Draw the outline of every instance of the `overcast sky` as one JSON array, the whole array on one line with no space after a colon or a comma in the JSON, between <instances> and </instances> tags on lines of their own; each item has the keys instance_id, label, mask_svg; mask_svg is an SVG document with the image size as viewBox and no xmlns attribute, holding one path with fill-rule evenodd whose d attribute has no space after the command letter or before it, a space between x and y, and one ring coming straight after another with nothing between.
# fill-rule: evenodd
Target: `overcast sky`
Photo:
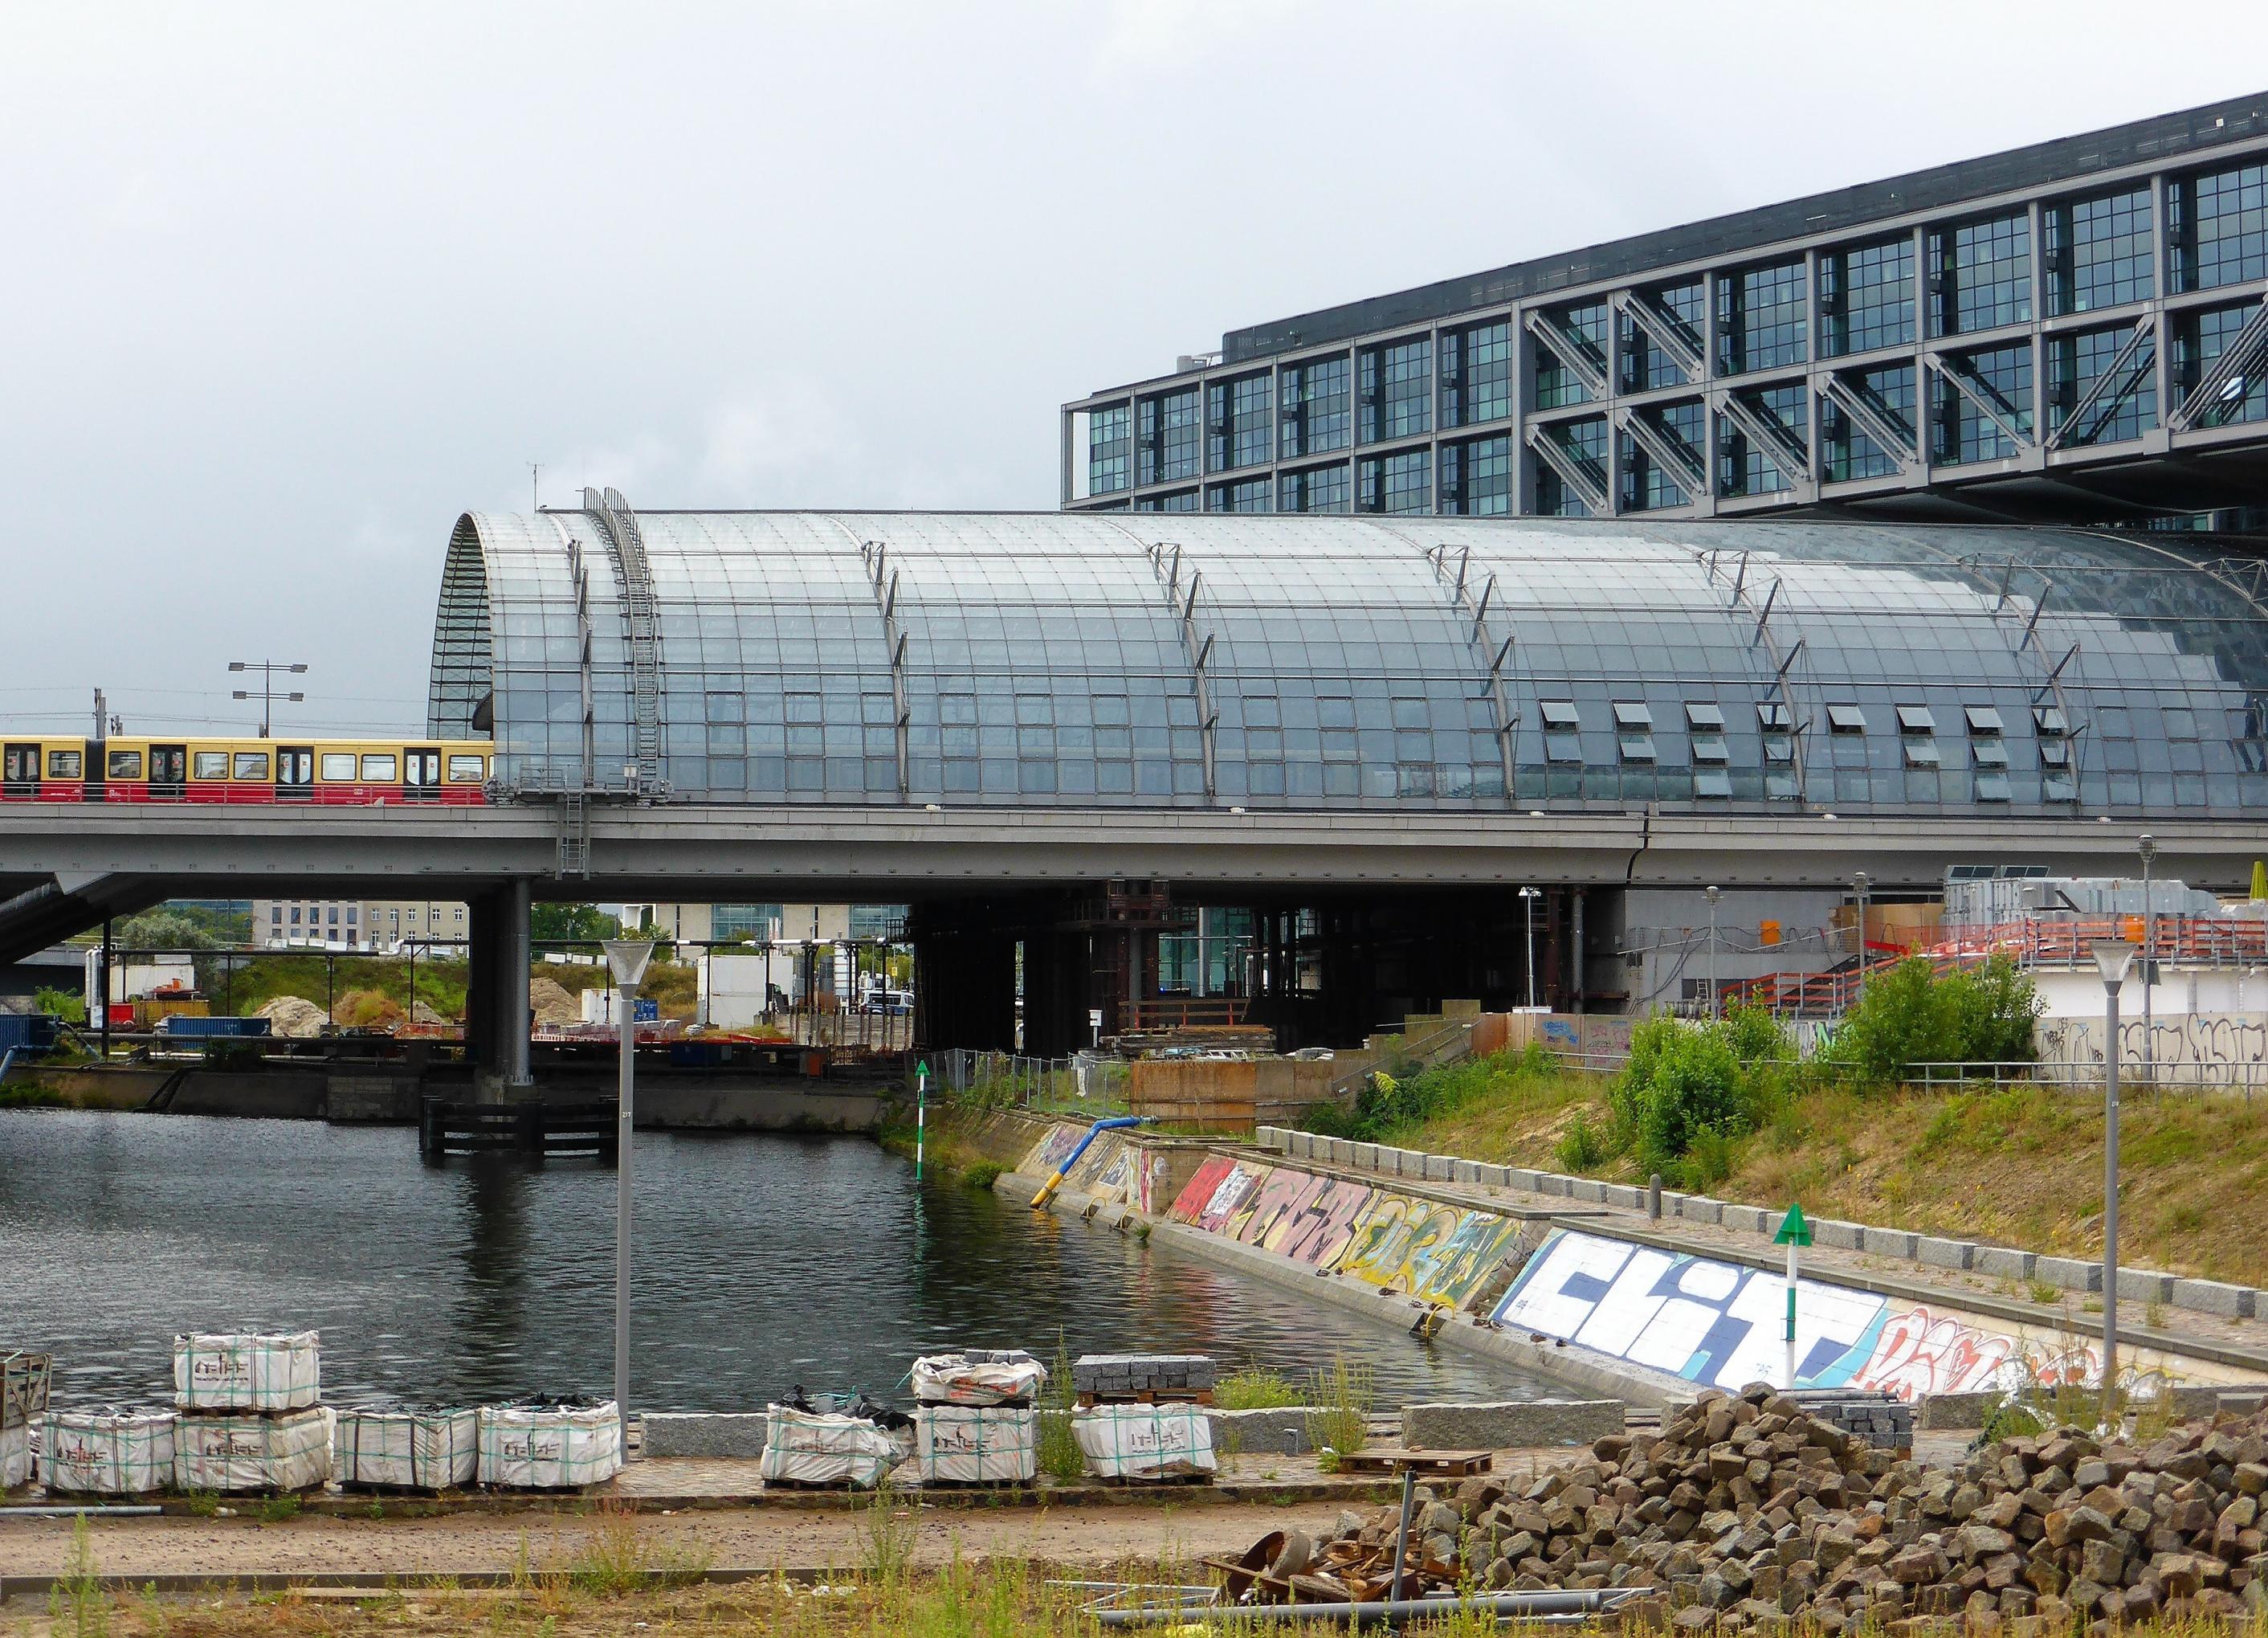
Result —
<instances>
[{"instance_id":1,"label":"overcast sky","mask_svg":"<svg viewBox=\"0 0 2268 1638\"><path fill-rule=\"evenodd\" d=\"M1225 328L1653 228L2258 90L2268 72L2268 6L2230 4L1512 4L1204 0L962 4L121 6L0 0L0 727L79 727L98 683L133 731L242 725L224 668L232 658L309 661L309 705L284 718L317 730L419 725L442 548L460 511L526 508L534 461L548 502L608 483L644 506L1054 506L1059 402L1215 346Z\"/></svg>"}]
</instances>

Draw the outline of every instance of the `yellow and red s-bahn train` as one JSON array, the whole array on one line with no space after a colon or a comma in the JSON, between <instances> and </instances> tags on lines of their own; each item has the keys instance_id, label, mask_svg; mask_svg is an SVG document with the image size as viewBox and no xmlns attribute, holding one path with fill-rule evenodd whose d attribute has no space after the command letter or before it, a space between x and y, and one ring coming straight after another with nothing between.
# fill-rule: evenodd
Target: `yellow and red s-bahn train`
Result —
<instances>
[{"instance_id":1,"label":"yellow and red s-bahn train","mask_svg":"<svg viewBox=\"0 0 2268 1638\"><path fill-rule=\"evenodd\" d=\"M483 805L491 769L491 742L325 740L291 743L250 739L180 739L113 737L103 741L50 738L0 741L0 801L131 802L368 804L387 802Z\"/></svg>"}]
</instances>

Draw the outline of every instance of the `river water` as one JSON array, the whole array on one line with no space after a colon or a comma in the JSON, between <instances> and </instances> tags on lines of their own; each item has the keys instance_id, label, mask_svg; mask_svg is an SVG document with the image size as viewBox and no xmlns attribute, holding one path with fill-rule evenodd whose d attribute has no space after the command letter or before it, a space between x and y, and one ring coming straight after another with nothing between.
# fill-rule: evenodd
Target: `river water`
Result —
<instances>
[{"instance_id":1,"label":"river water","mask_svg":"<svg viewBox=\"0 0 2268 1638\"><path fill-rule=\"evenodd\" d=\"M59 1402L149 1401L170 1391L170 1339L178 1330L320 1329L326 1396L335 1402L468 1401L606 1390L611 1380L615 1174L577 1162L534 1169L516 1159L422 1165L412 1128L19 1109L0 1111L0 1346L53 1353ZM1425 1345L1256 1280L1101 1227L1038 1214L934 1174L917 1190L909 1163L861 1138L644 1133L637 1134L632 1360L633 1402L652 1410L753 1410L792 1384L893 1395L915 1356L959 1345L1094 1352L1182 1351L1303 1372L1345 1357L1371 1368L1381 1406L1431 1398L1545 1398L1565 1390L1490 1361Z\"/></svg>"}]
</instances>

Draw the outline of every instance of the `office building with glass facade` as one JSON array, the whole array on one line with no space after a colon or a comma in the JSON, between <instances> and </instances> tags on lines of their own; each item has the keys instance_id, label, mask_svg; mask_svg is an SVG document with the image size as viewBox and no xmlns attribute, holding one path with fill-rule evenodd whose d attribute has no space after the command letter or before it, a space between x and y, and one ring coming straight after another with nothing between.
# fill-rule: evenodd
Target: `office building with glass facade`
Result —
<instances>
[{"instance_id":1,"label":"office building with glass facade","mask_svg":"<svg viewBox=\"0 0 2268 1638\"><path fill-rule=\"evenodd\" d=\"M434 653L431 732L494 734L497 779L519 793L642 792L702 802L1064 808L1491 810L2242 816L2268 809L2268 618L2260 560L2219 555L2210 536L1821 520L1688 521L1031 513L642 513L600 497L586 510L465 516L451 541Z\"/></svg>"},{"instance_id":2,"label":"office building with glass facade","mask_svg":"<svg viewBox=\"0 0 2268 1638\"><path fill-rule=\"evenodd\" d=\"M1803 199L1228 332L1218 353L1183 360L1172 374L1100 391L1063 407L1061 499L1066 507L1104 511L1359 513L1408 516L1723 516L1830 508L1909 519L2175 523L2257 521L2268 497L2268 100L2263 94Z\"/></svg>"}]
</instances>

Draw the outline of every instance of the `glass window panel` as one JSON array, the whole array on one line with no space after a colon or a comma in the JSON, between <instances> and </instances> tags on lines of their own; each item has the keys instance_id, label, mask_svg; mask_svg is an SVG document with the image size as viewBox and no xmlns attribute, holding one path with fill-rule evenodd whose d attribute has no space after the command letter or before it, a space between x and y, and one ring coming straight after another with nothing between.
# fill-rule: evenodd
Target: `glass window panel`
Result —
<instances>
[{"instance_id":1,"label":"glass window panel","mask_svg":"<svg viewBox=\"0 0 2268 1638\"><path fill-rule=\"evenodd\" d=\"M354 782L356 778L357 763L355 754L326 752L321 754L319 759L320 778L327 781Z\"/></svg>"},{"instance_id":2,"label":"glass window panel","mask_svg":"<svg viewBox=\"0 0 2268 1638\"><path fill-rule=\"evenodd\" d=\"M1693 776L1696 797L1709 799L1728 799L1734 794L1730 772L1721 769L1702 768L1696 770Z\"/></svg>"},{"instance_id":3,"label":"glass window panel","mask_svg":"<svg viewBox=\"0 0 2268 1638\"><path fill-rule=\"evenodd\" d=\"M1650 709L1644 703L1617 700L1613 703L1613 713L1618 727L1650 729L1653 725Z\"/></svg>"},{"instance_id":4,"label":"glass window panel","mask_svg":"<svg viewBox=\"0 0 2268 1638\"><path fill-rule=\"evenodd\" d=\"M1722 709L1714 703L1689 701L1683 704L1689 727L1697 730L1710 729L1721 730L1726 727Z\"/></svg>"},{"instance_id":5,"label":"glass window panel","mask_svg":"<svg viewBox=\"0 0 2268 1638\"><path fill-rule=\"evenodd\" d=\"M1285 366L1279 372L1280 434L1279 454L1285 459L1347 449L1351 440L1351 366L1348 356L1340 355ZM1344 510L1320 506L1295 507L1286 505L1283 510Z\"/></svg>"},{"instance_id":6,"label":"glass window panel","mask_svg":"<svg viewBox=\"0 0 2268 1638\"><path fill-rule=\"evenodd\" d=\"M1573 701L1557 700L1541 700L1539 704L1539 711L1546 726L1550 728L1572 730L1580 727L1580 718L1577 707Z\"/></svg>"},{"instance_id":7,"label":"glass window panel","mask_svg":"<svg viewBox=\"0 0 2268 1638\"><path fill-rule=\"evenodd\" d=\"M1363 349L1358 362L1358 436L1360 442L1381 441L1425 433L1432 429L1431 337L1422 336Z\"/></svg>"},{"instance_id":8,"label":"glass window panel","mask_svg":"<svg viewBox=\"0 0 2268 1638\"><path fill-rule=\"evenodd\" d=\"M1903 742L1904 764L1910 767L1938 767L1940 761L1939 750L1933 740L1922 738L1909 738Z\"/></svg>"},{"instance_id":9,"label":"glass window panel","mask_svg":"<svg viewBox=\"0 0 2268 1638\"><path fill-rule=\"evenodd\" d=\"M1202 422L1199 389L1193 387L1142 398L1137 406L1137 482L1144 485L1193 478L1201 473Z\"/></svg>"},{"instance_id":10,"label":"glass window panel","mask_svg":"<svg viewBox=\"0 0 2268 1638\"><path fill-rule=\"evenodd\" d=\"M1351 511L1351 497L1350 469L1344 461L1326 466L1285 473L1279 479L1279 510L1287 513L1345 513Z\"/></svg>"},{"instance_id":11,"label":"glass window panel","mask_svg":"<svg viewBox=\"0 0 2268 1638\"><path fill-rule=\"evenodd\" d=\"M1512 410L1512 375L1514 350L1510 321L1502 319L1443 332L1440 364L1440 425L1445 429L1472 425L1506 417Z\"/></svg>"},{"instance_id":12,"label":"glass window panel","mask_svg":"<svg viewBox=\"0 0 2268 1638\"><path fill-rule=\"evenodd\" d=\"M1582 373L1561 357L1562 350L1579 353L1593 373L1603 379L1607 373L1607 347L1610 333L1609 306L1602 302L1552 310L1546 314L1546 324L1565 341L1562 346L1540 342L1534 347L1535 368L1534 395L1535 408L1547 410L1589 402L1593 395Z\"/></svg>"},{"instance_id":13,"label":"glass window panel","mask_svg":"<svg viewBox=\"0 0 2268 1638\"><path fill-rule=\"evenodd\" d=\"M266 781L269 777L269 760L268 753L257 751L247 752L239 751L233 755L232 778L240 781Z\"/></svg>"},{"instance_id":14,"label":"glass window panel","mask_svg":"<svg viewBox=\"0 0 2268 1638\"><path fill-rule=\"evenodd\" d=\"M2026 214L2016 213L1931 231L1929 240L1932 274L1931 333L1937 336L1963 334L2029 321L2032 315L2029 220Z\"/></svg>"},{"instance_id":15,"label":"glass window panel","mask_svg":"<svg viewBox=\"0 0 2268 1638\"><path fill-rule=\"evenodd\" d=\"M451 754L447 759L447 779L453 783L479 783L482 781L484 771L484 758L477 754Z\"/></svg>"},{"instance_id":16,"label":"glass window panel","mask_svg":"<svg viewBox=\"0 0 2268 1638\"><path fill-rule=\"evenodd\" d=\"M1863 734L1867 727L1863 709L1855 704L1830 704L1827 708L1831 732L1837 734Z\"/></svg>"},{"instance_id":17,"label":"glass window panel","mask_svg":"<svg viewBox=\"0 0 2268 1638\"><path fill-rule=\"evenodd\" d=\"M1896 706L1896 714L1901 733L1907 734L1933 734L1935 730L1933 713L1925 705L1901 704Z\"/></svg>"},{"instance_id":18,"label":"glass window panel","mask_svg":"<svg viewBox=\"0 0 2268 1638\"><path fill-rule=\"evenodd\" d=\"M1219 472L1268 461L1276 438L1272 418L1274 389L1270 374L1263 372L1230 380L1208 383L1207 431L1209 469Z\"/></svg>"},{"instance_id":19,"label":"glass window panel","mask_svg":"<svg viewBox=\"0 0 2268 1638\"><path fill-rule=\"evenodd\" d=\"M2006 767L2009 760L2006 742L1997 739L1985 739L1972 742L1972 759L1976 765Z\"/></svg>"},{"instance_id":20,"label":"glass window panel","mask_svg":"<svg viewBox=\"0 0 2268 1638\"><path fill-rule=\"evenodd\" d=\"M216 780L227 778L229 756L225 752L200 750L192 754L192 778L202 780Z\"/></svg>"},{"instance_id":21,"label":"glass window panel","mask_svg":"<svg viewBox=\"0 0 2268 1638\"><path fill-rule=\"evenodd\" d=\"M1130 483L1131 405L1122 404L1097 410L1090 413L1088 425L1088 471L1090 493L1101 494L1125 491Z\"/></svg>"},{"instance_id":22,"label":"glass window panel","mask_svg":"<svg viewBox=\"0 0 2268 1638\"><path fill-rule=\"evenodd\" d=\"M1719 371L1729 374L1777 368L1805 362L1807 356L1807 277L1805 262L1798 260L1721 276L1718 282Z\"/></svg>"},{"instance_id":23,"label":"glass window panel","mask_svg":"<svg viewBox=\"0 0 2268 1638\"><path fill-rule=\"evenodd\" d=\"M1697 764L1724 764L1729 761L1727 742L1721 734L1696 731L1691 737L1692 756Z\"/></svg>"},{"instance_id":24,"label":"glass window panel","mask_svg":"<svg viewBox=\"0 0 2268 1638\"><path fill-rule=\"evenodd\" d=\"M398 778L398 759L392 754L364 754L361 758L361 779L365 782L391 782Z\"/></svg>"},{"instance_id":25,"label":"glass window panel","mask_svg":"<svg viewBox=\"0 0 2268 1638\"><path fill-rule=\"evenodd\" d=\"M1989 705L1967 705L1962 709L1970 731L1976 734L2001 734L2004 730L2002 719L1998 708Z\"/></svg>"},{"instance_id":26,"label":"glass window panel","mask_svg":"<svg viewBox=\"0 0 2268 1638\"><path fill-rule=\"evenodd\" d=\"M2176 291L2186 292L2268 277L2268 165L2257 164L2178 180L2171 189L2168 233L2172 244Z\"/></svg>"},{"instance_id":27,"label":"glass window panel","mask_svg":"<svg viewBox=\"0 0 2268 1638\"><path fill-rule=\"evenodd\" d=\"M2038 732L2043 735L2062 736L2069 733L2067 718L2063 709L2056 705L2040 705L2034 708L2034 718Z\"/></svg>"},{"instance_id":28,"label":"glass window panel","mask_svg":"<svg viewBox=\"0 0 2268 1638\"><path fill-rule=\"evenodd\" d=\"M2008 802L2012 797L2010 780L2006 773L1987 771L1977 773L1975 782L1975 799L1981 802Z\"/></svg>"},{"instance_id":29,"label":"glass window panel","mask_svg":"<svg viewBox=\"0 0 2268 1638\"><path fill-rule=\"evenodd\" d=\"M2051 317L2148 299L2154 294L2153 227L2149 188L2145 187L2090 199L2054 204L2043 210L2043 262Z\"/></svg>"},{"instance_id":30,"label":"glass window panel","mask_svg":"<svg viewBox=\"0 0 2268 1638\"><path fill-rule=\"evenodd\" d=\"M1827 252L1820 258L1822 350L1833 358L1881 348L1910 345L1915 338L1915 305L1913 291L1914 240L1910 233L1874 244Z\"/></svg>"}]
</instances>

